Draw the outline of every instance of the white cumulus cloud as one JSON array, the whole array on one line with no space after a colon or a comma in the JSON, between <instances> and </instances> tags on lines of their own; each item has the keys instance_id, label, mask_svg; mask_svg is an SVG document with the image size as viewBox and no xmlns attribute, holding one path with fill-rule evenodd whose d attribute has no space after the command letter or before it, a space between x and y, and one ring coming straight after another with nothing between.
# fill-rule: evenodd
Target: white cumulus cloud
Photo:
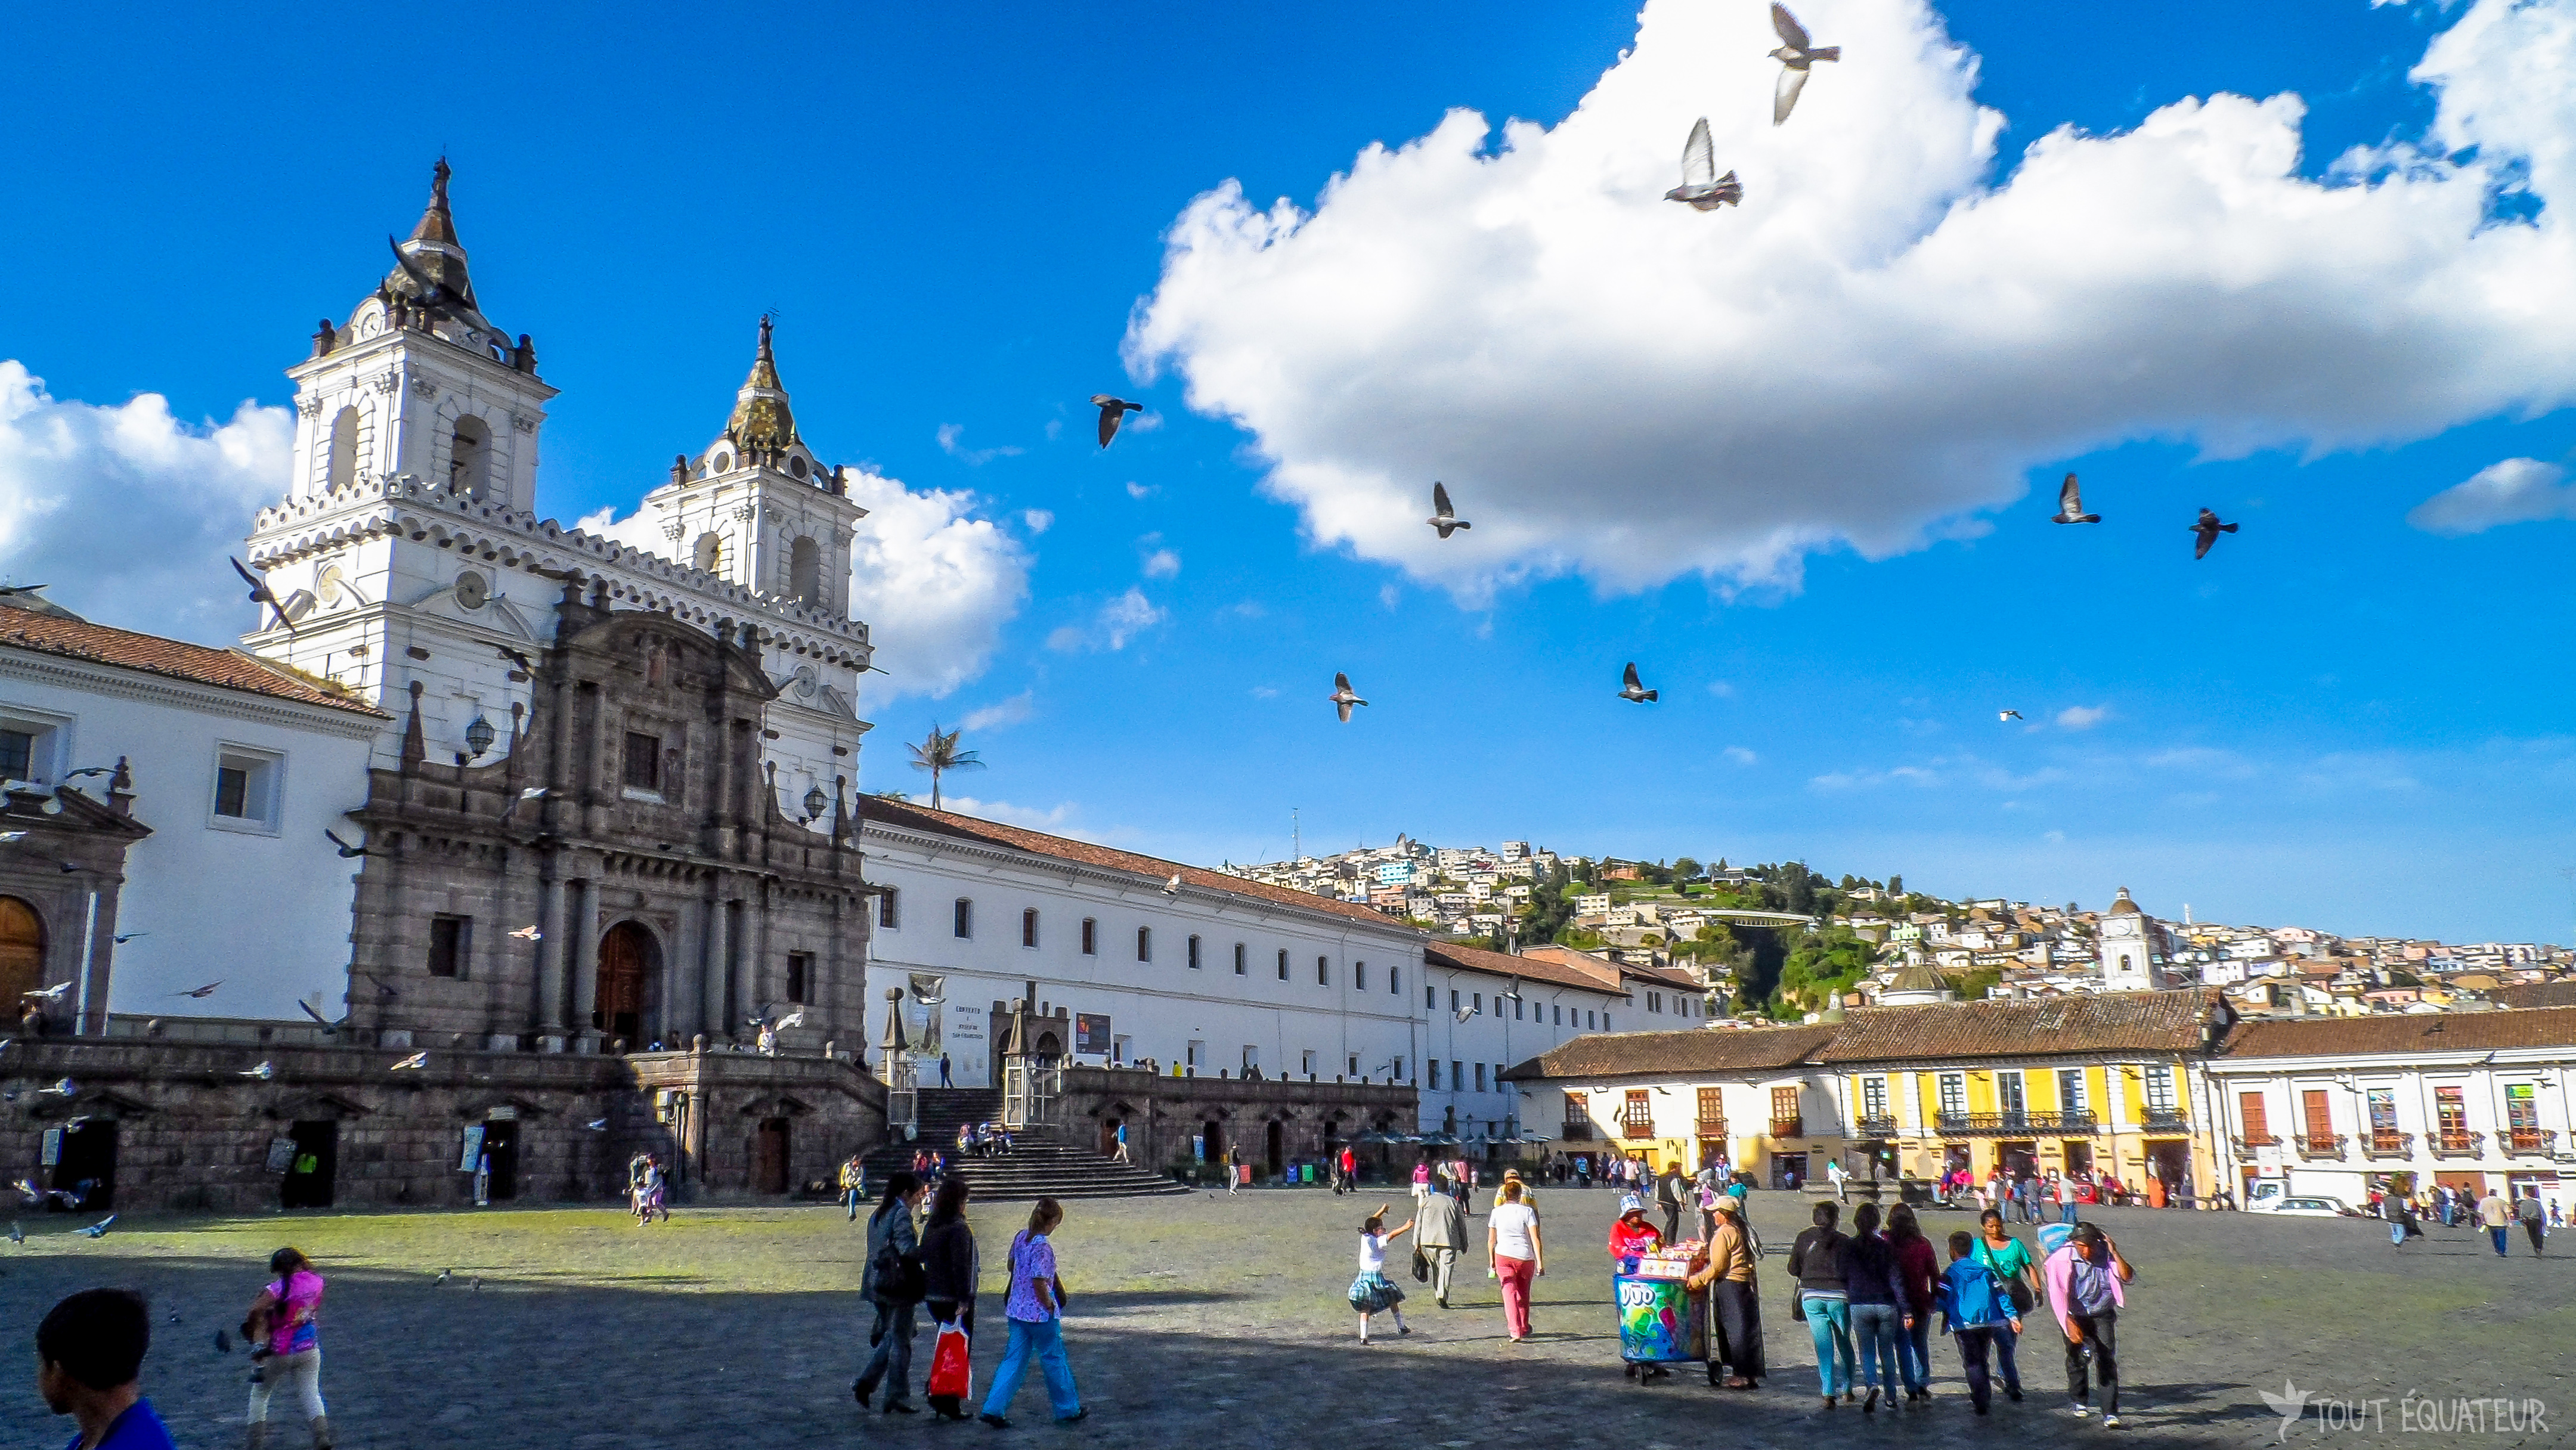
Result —
<instances>
[{"instance_id":1,"label":"white cumulus cloud","mask_svg":"<svg viewBox=\"0 0 2576 1450\"><path fill-rule=\"evenodd\" d=\"M1086 625L1064 625L1051 632L1046 642L1051 649L1068 652L1083 649L1121 651L1132 638L1167 619L1166 611L1150 602L1139 587L1132 586L1103 605Z\"/></svg>"},{"instance_id":2,"label":"white cumulus cloud","mask_svg":"<svg viewBox=\"0 0 2576 1450\"><path fill-rule=\"evenodd\" d=\"M891 697L919 694L941 699L981 673L999 642L1000 632L1026 598L1030 557L1019 543L993 521L973 516L978 500L970 490L912 489L869 468L847 472L848 496L868 512L854 528L850 614L869 625L876 666L886 673L866 677L871 692ZM669 557L670 542L638 512L619 520L605 510L579 520L579 526L647 552Z\"/></svg>"},{"instance_id":3,"label":"white cumulus cloud","mask_svg":"<svg viewBox=\"0 0 2576 1450\"><path fill-rule=\"evenodd\" d=\"M2576 485L2568 485L2564 467L2520 456L2498 462L2420 504L2406 516L2410 525L2425 532L2455 536L2478 533L2501 525L2532 521L2576 518Z\"/></svg>"},{"instance_id":4,"label":"white cumulus cloud","mask_svg":"<svg viewBox=\"0 0 2576 1450\"><path fill-rule=\"evenodd\" d=\"M1033 691L1026 690L993 705L971 710L962 721L962 729L978 732L1022 722L1029 718L1033 709Z\"/></svg>"},{"instance_id":5,"label":"white cumulus cloud","mask_svg":"<svg viewBox=\"0 0 2576 1450\"><path fill-rule=\"evenodd\" d=\"M2073 706L2060 711L2055 718L2060 727L2071 730L2089 730L2111 716L2111 710L2107 705L2097 706Z\"/></svg>"},{"instance_id":6,"label":"white cumulus cloud","mask_svg":"<svg viewBox=\"0 0 2576 1450\"><path fill-rule=\"evenodd\" d=\"M1878 558L1978 527L1977 515L2020 498L2035 466L2131 438L2189 439L2212 457L2283 445L2314 452L2422 437L2471 418L2545 410L2576 399L2576 246L2562 212L2576 205L2576 0L2475 0L2412 73L2439 96L2428 136L2342 157L2322 181L2301 175L2303 104L2297 96L2178 98L2126 133L2052 132L1997 178L1999 115L1973 101L1977 64L1922 0L1809 0L1800 17L1845 59L1819 70L1787 126L1769 124L1773 40L1759 4L1649 0L1633 48L1559 124L1506 123L1461 110L1412 143L1364 150L1312 208L1252 205L1231 181L1194 201L1171 229L1164 272L1126 339L1134 371L1176 370L1193 408L1235 420L1270 464L1264 488L1299 507L1309 536L1473 595L1515 578L1573 570L1610 589L1638 589L1696 571L1723 589L1797 586L1806 554L1841 546ZM1704 214L1663 201L1692 119L1703 114L1746 191L1742 208ZM1444 479L1475 530L1442 543L1420 524L1432 478ZM2533 220L2499 222L2494 197L2517 189Z\"/></svg>"},{"instance_id":7,"label":"white cumulus cloud","mask_svg":"<svg viewBox=\"0 0 2576 1450\"><path fill-rule=\"evenodd\" d=\"M1141 564L1142 574L1149 579L1161 579L1175 577L1181 570L1181 559L1177 552L1167 547L1154 549L1145 555Z\"/></svg>"},{"instance_id":8,"label":"white cumulus cloud","mask_svg":"<svg viewBox=\"0 0 2576 1450\"><path fill-rule=\"evenodd\" d=\"M189 425L174 417L165 398L147 392L114 407L54 399L21 362L0 359L0 567L11 583L51 585L46 597L101 623L227 645L254 623L255 613L225 556L241 553L255 510L283 498L295 427L292 411L243 403L227 422Z\"/></svg>"}]
</instances>

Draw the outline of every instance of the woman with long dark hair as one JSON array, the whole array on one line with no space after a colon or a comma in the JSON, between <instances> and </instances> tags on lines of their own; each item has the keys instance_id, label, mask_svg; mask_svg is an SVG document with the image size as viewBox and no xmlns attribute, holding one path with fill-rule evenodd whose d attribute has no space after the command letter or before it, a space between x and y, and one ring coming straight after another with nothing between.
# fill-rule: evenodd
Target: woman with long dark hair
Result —
<instances>
[{"instance_id":1,"label":"woman with long dark hair","mask_svg":"<svg viewBox=\"0 0 2576 1450\"><path fill-rule=\"evenodd\" d=\"M883 1413L913 1413L908 1384L916 1308L923 1296L922 1267L914 1218L926 1191L911 1173L899 1172L889 1178L885 1195L867 1227L868 1258L860 1291L877 1312L871 1342L875 1349L852 1389L861 1408L867 1407L878 1384L890 1382Z\"/></svg>"},{"instance_id":2,"label":"woman with long dark hair","mask_svg":"<svg viewBox=\"0 0 2576 1450\"><path fill-rule=\"evenodd\" d=\"M963 1213L970 1191L968 1178L955 1173L943 1181L935 1194L923 1229L920 1252L925 1272L925 1307L934 1322L934 1345L940 1331L953 1326L965 1335L970 1356L980 1264L975 1239ZM931 1393L925 1397L933 1412L948 1420L965 1420L961 1396Z\"/></svg>"},{"instance_id":3,"label":"woman with long dark hair","mask_svg":"<svg viewBox=\"0 0 2576 1450\"><path fill-rule=\"evenodd\" d=\"M1806 1321L1814 1343L1823 1405L1831 1410L1838 1390L1846 1400L1857 1397L1853 1387L1855 1365L1851 1334L1850 1297L1845 1283L1843 1246L1849 1241L1836 1228L1840 1211L1835 1203L1823 1200L1812 1208L1812 1226L1799 1234L1790 1251L1786 1272L1798 1283L1794 1298L1797 1315Z\"/></svg>"},{"instance_id":4,"label":"woman with long dark hair","mask_svg":"<svg viewBox=\"0 0 2576 1450\"><path fill-rule=\"evenodd\" d=\"M2001 1209L1989 1208L1980 1213L1978 1234L1973 1247L1973 1258L1994 1271L2003 1282L2015 1315L2026 1314L2036 1306L2042 1289L2036 1264L2027 1246L2009 1233ZM1990 1339L1996 1353L1997 1368L2009 1399L2018 1403L2024 1398L2015 1357L2018 1334L2008 1323L1994 1328Z\"/></svg>"},{"instance_id":5,"label":"woman with long dark hair","mask_svg":"<svg viewBox=\"0 0 2576 1450\"><path fill-rule=\"evenodd\" d=\"M1883 1391L1893 1408L1898 1395L1897 1339L1908 1327L1894 1249L1879 1233L1880 1217L1876 1204L1864 1203L1854 1211L1852 1236L1841 1240L1838 1250L1858 1364L1864 1414L1874 1411Z\"/></svg>"},{"instance_id":6,"label":"woman with long dark hair","mask_svg":"<svg viewBox=\"0 0 2576 1450\"><path fill-rule=\"evenodd\" d=\"M1934 1246L1921 1231L1914 1209L1900 1202L1888 1211L1886 1236L1895 1254L1908 1322L1897 1342L1899 1365L1908 1401L1929 1399L1928 1345L1940 1263Z\"/></svg>"},{"instance_id":7,"label":"woman with long dark hair","mask_svg":"<svg viewBox=\"0 0 2576 1450\"><path fill-rule=\"evenodd\" d=\"M324 1402L319 1389L320 1355L316 1322L326 1283L303 1254L291 1247L278 1249L269 1262L269 1272L277 1277L260 1291L242 1329L251 1346L254 1366L248 1411L248 1444L255 1450L267 1444L269 1405L277 1389L289 1389L309 1425L316 1450L330 1450L332 1443Z\"/></svg>"}]
</instances>

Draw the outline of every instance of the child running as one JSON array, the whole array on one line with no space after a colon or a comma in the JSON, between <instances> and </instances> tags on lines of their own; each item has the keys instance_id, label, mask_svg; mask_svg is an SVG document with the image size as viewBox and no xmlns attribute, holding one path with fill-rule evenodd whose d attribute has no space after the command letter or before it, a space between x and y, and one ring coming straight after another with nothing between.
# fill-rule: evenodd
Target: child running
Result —
<instances>
[{"instance_id":1,"label":"child running","mask_svg":"<svg viewBox=\"0 0 2576 1450\"><path fill-rule=\"evenodd\" d=\"M1358 1273L1348 1290L1348 1301L1359 1316L1359 1341L1368 1344L1372 1316L1380 1311L1392 1314L1399 1335L1410 1335L1399 1307L1405 1296L1383 1273L1387 1241L1412 1231L1416 1221L1410 1220L1390 1233L1383 1226L1388 1205L1382 1203L1359 1227Z\"/></svg>"},{"instance_id":2,"label":"child running","mask_svg":"<svg viewBox=\"0 0 2576 1450\"><path fill-rule=\"evenodd\" d=\"M252 1450L264 1450L268 1432L268 1409L275 1390L290 1387L311 1430L315 1450L331 1450L332 1441L319 1385L319 1351L316 1320L326 1283L300 1251L290 1247L278 1250L269 1262L270 1272L278 1276L256 1298L242 1329L253 1346L254 1370L248 1409L248 1443Z\"/></svg>"}]
</instances>

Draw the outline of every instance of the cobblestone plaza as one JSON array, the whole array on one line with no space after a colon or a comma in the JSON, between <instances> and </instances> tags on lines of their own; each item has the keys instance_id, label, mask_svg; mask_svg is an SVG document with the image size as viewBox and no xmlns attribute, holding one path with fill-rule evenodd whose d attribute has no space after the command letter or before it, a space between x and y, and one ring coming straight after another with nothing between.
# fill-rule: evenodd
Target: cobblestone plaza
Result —
<instances>
[{"instance_id":1,"label":"cobblestone plaza","mask_svg":"<svg viewBox=\"0 0 2576 1450\"><path fill-rule=\"evenodd\" d=\"M2122 1329L2123 1429L2070 1419L2053 1331L2035 1324L2021 1359L2029 1400L1972 1416L1952 1349L1936 1342L1934 1402L1905 1412L1820 1411L1806 1331L1783 1314L1788 1285L1779 1256L1805 1218L1803 1198L1756 1194L1771 1379L1759 1394L1718 1394L1689 1372L1644 1389L1620 1375L1602 1242L1614 1200L1603 1190L1541 1192L1552 1267L1537 1289L1534 1339L1508 1344L1495 1291L1479 1267L1448 1312L1414 1294L1410 1335L1359 1346L1341 1295L1353 1273L1354 1225L1372 1203L1309 1190L1072 1203L1057 1240L1073 1301L1065 1332L1090 1419L1076 1428L1049 1425L1037 1385L1024 1388L1013 1431L858 1413L848 1392L868 1327L855 1295L863 1238L837 1208L685 1209L649 1229L594 1209L121 1220L104 1240L81 1239L62 1216L32 1218L24 1249L0 1249L0 1286L23 1351L42 1312L61 1293L101 1283L137 1286L153 1298L156 1340L143 1379L183 1447L232 1447L242 1440L245 1359L214 1352L214 1331L237 1323L273 1247L293 1242L333 1281L323 1318L324 1390L345 1447L677 1447L1012 1443L1137 1446L1658 1447L1827 1443L2050 1444L2108 1436L2143 1445L2270 1445L2284 1426L2260 1395L2293 1384L2313 1399L2288 1439L2539 1446L2576 1440L2565 1348L2576 1325L2576 1261L2533 1257L2518 1234L2504 1261L2474 1231L2440 1229L2399 1251L2375 1222L2109 1210L2099 1215L2139 1270ZM2543 1403L2545 1426L2414 1434L2401 1426L2401 1396ZM985 1264L977 1388L998 1358L1002 1251L1026 1206L998 1203L973 1213ZM9 1444L56 1444L72 1427L45 1414L24 1353L18 1386L4 1400ZM2317 1403L2385 1402L2357 1428L2319 1421ZM1966 1217L1934 1212L1925 1225L1938 1238Z\"/></svg>"}]
</instances>

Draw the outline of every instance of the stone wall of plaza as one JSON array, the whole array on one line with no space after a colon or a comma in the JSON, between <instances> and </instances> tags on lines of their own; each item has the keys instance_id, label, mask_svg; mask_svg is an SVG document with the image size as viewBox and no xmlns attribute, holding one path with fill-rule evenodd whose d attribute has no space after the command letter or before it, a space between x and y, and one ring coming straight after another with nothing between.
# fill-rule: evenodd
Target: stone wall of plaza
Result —
<instances>
[{"instance_id":1,"label":"stone wall of plaza","mask_svg":"<svg viewBox=\"0 0 2576 1450\"><path fill-rule=\"evenodd\" d=\"M339 1205L452 1206L472 1202L473 1175L461 1170L470 1129L497 1154L495 1195L541 1201L610 1201L622 1195L629 1156L651 1150L676 1167L679 1191L688 1197L779 1197L829 1179L837 1162L884 1136L884 1091L846 1059L684 1052L629 1056L434 1050L421 1071L391 1072L400 1052L344 1045L182 1043L124 1038L19 1040L0 1061L0 1175L67 1191L94 1179L77 1212L197 1209L231 1212ZM47 1090L68 1078L70 1097ZM312 1173L288 1171L308 1159Z\"/></svg>"},{"instance_id":2,"label":"stone wall of plaza","mask_svg":"<svg viewBox=\"0 0 2576 1450\"><path fill-rule=\"evenodd\" d=\"M1317 1161L1362 1131L1408 1133L1419 1118L1418 1092L1408 1085L1388 1082L1176 1076L1131 1068L1067 1067L1051 1118L1069 1141L1107 1151L1116 1125L1127 1125L1131 1160L1149 1169L1192 1160L1211 1146L1215 1158L1231 1143L1259 1173L1274 1173L1290 1162ZM1363 1146L1362 1154L1393 1168L1409 1169L1418 1150L1409 1144Z\"/></svg>"}]
</instances>

